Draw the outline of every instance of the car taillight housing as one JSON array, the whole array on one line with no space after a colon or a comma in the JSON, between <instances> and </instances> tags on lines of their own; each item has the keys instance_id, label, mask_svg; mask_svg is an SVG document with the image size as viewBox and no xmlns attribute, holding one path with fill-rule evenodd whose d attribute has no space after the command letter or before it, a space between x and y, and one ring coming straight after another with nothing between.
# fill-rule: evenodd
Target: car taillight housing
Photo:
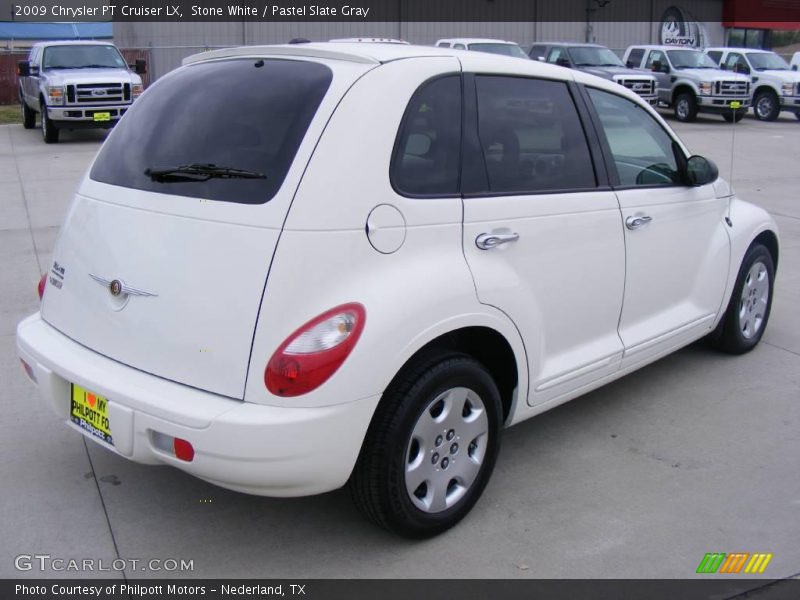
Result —
<instances>
[{"instance_id":1,"label":"car taillight housing","mask_svg":"<svg viewBox=\"0 0 800 600\"><path fill-rule=\"evenodd\" d=\"M329 310L308 322L289 336L274 353L266 366L264 377L266 388L276 396L289 397L302 395L316 389L331 377L345 361L357 342L364 327L366 316L365 308L359 303L348 303Z\"/></svg>"},{"instance_id":2,"label":"car taillight housing","mask_svg":"<svg viewBox=\"0 0 800 600\"><path fill-rule=\"evenodd\" d=\"M43 274L38 284L37 289L38 294L40 301L42 300L47 280L47 273L46 273L44 274Z\"/></svg>"}]
</instances>

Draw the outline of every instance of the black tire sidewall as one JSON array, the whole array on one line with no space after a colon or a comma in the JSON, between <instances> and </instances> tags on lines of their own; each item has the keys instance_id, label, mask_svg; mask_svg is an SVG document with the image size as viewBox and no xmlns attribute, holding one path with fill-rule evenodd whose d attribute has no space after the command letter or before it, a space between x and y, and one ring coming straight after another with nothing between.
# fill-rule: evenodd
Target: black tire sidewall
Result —
<instances>
[{"instance_id":1,"label":"black tire sidewall","mask_svg":"<svg viewBox=\"0 0 800 600\"><path fill-rule=\"evenodd\" d=\"M777 119L780 113L780 103L778 97L772 92L767 91L757 94L753 100L754 113L757 119L764 121L773 121ZM762 117L758 111L758 105L761 99L766 96L772 98L773 107L772 111L766 116Z\"/></svg>"},{"instance_id":2,"label":"black tire sidewall","mask_svg":"<svg viewBox=\"0 0 800 600\"><path fill-rule=\"evenodd\" d=\"M428 369L397 406L391 436L387 445L388 451L386 469L386 500L388 504L388 519L393 529L409 537L425 537L439 533L453 526L467 514L477 501L489 480L499 451L502 410L499 392L489 373L476 361L468 357L448 359ZM489 422L489 440L485 457L478 475L469 490L454 506L439 513L426 513L417 508L409 497L405 484L405 470L406 452L414 426L425 409L440 393L455 387L466 387L478 394L483 402Z\"/></svg>"},{"instance_id":3,"label":"black tire sidewall","mask_svg":"<svg viewBox=\"0 0 800 600\"><path fill-rule=\"evenodd\" d=\"M722 349L729 352L739 354L749 351L759 343L768 325L774 293L775 266L771 255L766 247L760 244L755 244L747 251L741 265L724 318L724 325L722 335L719 341ZM769 295L763 323L756 335L748 339L742 335L739 325L738 307L746 276L753 264L759 260L766 265L769 282Z\"/></svg>"}]
</instances>

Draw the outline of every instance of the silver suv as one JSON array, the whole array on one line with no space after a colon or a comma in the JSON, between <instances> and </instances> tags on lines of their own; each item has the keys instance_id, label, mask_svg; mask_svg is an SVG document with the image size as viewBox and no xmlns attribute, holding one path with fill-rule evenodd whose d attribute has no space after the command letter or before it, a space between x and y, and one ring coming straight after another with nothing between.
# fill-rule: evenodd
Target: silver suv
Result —
<instances>
[{"instance_id":1,"label":"silver suv","mask_svg":"<svg viewBox=\"0 0 800 600\"><path fill-rule=\"evenodd\" d=\"M735 48L706 48L705 53L724 70L751 75L753 86L752 104L755 116L760 120L775 121L782 110L790 111L800 120L800 73L793 71L787 62L774 52L764 50Z\"/></svg>"},{"instance_id":2,"label":"silver suv","mask_svg":"<svg viewBox=\"0 0 800 600\"><path fill-rule=\"evenodd\" d=\"M710 58L699 50L669 46L642 45L628 47L622 59L628 67L651 72L658 80L659 103L673 108L676 120L686 122L693 121L699 112L721 114L726 121L739 121L745 115L750 104L751 81L749 76L721 70Z\"/></svg>"},{"instance_id":3,"label":"silver suv","mask_svg":"<svg viewBox=\"0 0 800 600\"><path fill-rule=\"evenodd\" d=\"M537 42L530 47L529 55L531 59L547 62L569 68L580 70L615 82L635 92L651 105L658 104L658 84L654 75L642 73L638 70L627 68L615 53L605 46L590 44L543 42Z\"/></svg>"},{"instance_id":4,"label":"silver suv","mask_svg":"<svg viewBox=\"0 0 800 600\"><path fill-rule=\"evenodd\" d=\"M140 75L146 72L145 60L137 60L133 69L128 65L119 50L111 43L86 41L58 41L33 44L28 60L18 62L19 94L24 128L31 129L35 126L37 112L41 114L42 132L45 143L58 143L60 129L95 128L110 128L117 122L144 89Z\"/></svg>"}]
</instances>

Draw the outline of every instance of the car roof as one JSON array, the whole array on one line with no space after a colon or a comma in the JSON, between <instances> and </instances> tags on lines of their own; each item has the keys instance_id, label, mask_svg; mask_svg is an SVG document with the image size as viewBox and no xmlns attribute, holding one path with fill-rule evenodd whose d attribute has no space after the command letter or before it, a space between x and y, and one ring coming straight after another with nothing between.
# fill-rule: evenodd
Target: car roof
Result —
<instances>
[{"instance_id":1,"label":"car roof","mask_svg":"<svg viewBox=\"0 0 800 600\"><path fill-rule=\"evenodd\" d=\"M718 51L722 52L733 51L740 52L755 53L774 54L774 52L772 51L760 49L739 47L710 47L705 49L705 52L712 51Z\"/></svg>"},{"instance_id":2,"label":"car roof","mask_svg":"<svg viewBox=\"0 0 800 600\"><path fill-rule=\"evenodd\" d=\"M506 40L485 38L443 38L436 41L436 43L446 42L451 43L461 43L465 44L480 43L489 43L508 44L512 44L516 45L516 42Z\"/></svg>"},{"instance_id":3,"label":"car roof","mask_svg":"<svg viewBox=\"0 0 800 600\"><path fill-rule=\"evenodd\" d=\"M55 41L50 41L38 42L33 45L41 47L46 46L62 46L85 45L114 46L113 42L109 42L90 40L59 40Z\"/></svg>"},{"instance_id":4,"label":"car roof","mask_svg":"<svg viewBox=\"0 0 800 600\"><path fill-rule=\"evenodd\" d=\"M374 65L405 59L443 57L448 57L458 60L465 71L495 73L543 78L584 83L638 100L637 94L613 82L589 74L543 62L487 53L436 47L398 44L327 42L253 46L228 48L199 53L183 59L184 65L213 60L243 57L291 56L343 61Z\"/></svg>"},{"instance_id":5,"label":"car roof","mask_svg":"<svg viewBox=\"0 0 800 600\"><path fill-rule=\"evenodd\" d=\"M661 45L636 44L628 47L627 51L628 50L636 49L655 50L667 51L674 50L689 50L698 52L702 52L702 50L695 48L689 48L681 46Z\"/></svg>"}]
</instances>

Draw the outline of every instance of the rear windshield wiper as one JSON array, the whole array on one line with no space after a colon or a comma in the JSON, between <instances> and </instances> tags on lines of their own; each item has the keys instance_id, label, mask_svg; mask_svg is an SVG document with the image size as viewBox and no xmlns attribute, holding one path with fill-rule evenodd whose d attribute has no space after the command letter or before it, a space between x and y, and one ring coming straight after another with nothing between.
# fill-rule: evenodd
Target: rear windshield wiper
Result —
<instances>
[{"instance_id":1,"label":"rear windshield wiper","mask_svg":"<svg viewBox=\"0 0 800 600\"><path fill-rule=\"evenodd\" d=\"M214 178L232 179L236 178L245 179L267 179L266 174L248 170L225 167L220 167L214 164L193 163L172 167L160 167L148 168L143 172L154 181L162 182L197 181L201 182Z\"/></svg>"}]
</instances>

